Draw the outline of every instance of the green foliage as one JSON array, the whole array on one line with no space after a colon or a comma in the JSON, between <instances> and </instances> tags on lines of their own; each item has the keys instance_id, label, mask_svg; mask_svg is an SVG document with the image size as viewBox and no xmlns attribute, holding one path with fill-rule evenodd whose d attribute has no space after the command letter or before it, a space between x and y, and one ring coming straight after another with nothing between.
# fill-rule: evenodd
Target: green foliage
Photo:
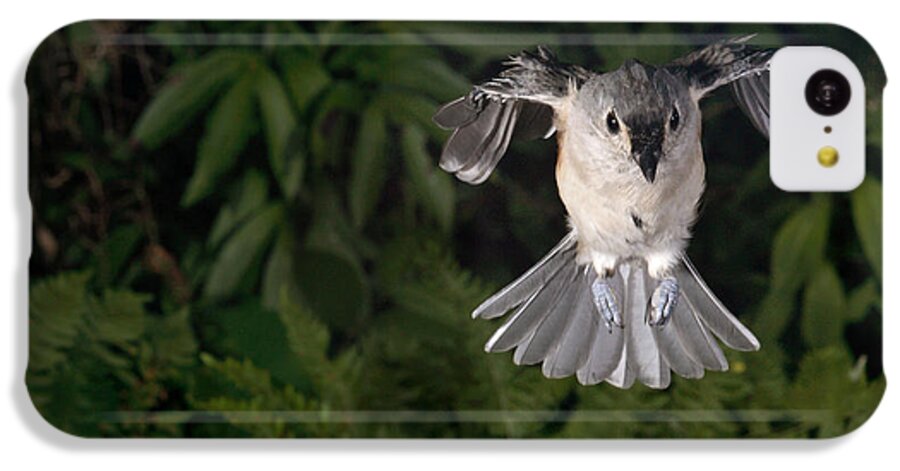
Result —
<instances>
[{"instance_id":1,"label":"green foliage","mask_svg":"<svg viewBox=\"0 0 900 471\"><path fill-rule=\"evenodd\" d=\"M148 312L145 306L151 297L128 290L105 289L98 295L89 285L92 276L88 273L65 273L42 281L32 286L29 300L31 317L29 351L29 365L26 380L34 405L49 422L67 432L83 436L170 433L163 429L149 429L138 424L118 423L105 415L113 412L134 410L141 411L165 406L169 388L182 380L181 371L193 364L196 347L195 338L189 324L187 310L163 314Z\"/></svg>"},{"instance_id":2,"label":"green foliage","mask_svg":"<svg viewBox=\"0 0 900 471\"><path fill-rule=\"evenodd\" d=\"M579 386L574 379L548 380L535 368L514 366L509 354L485 355L482 345L503 320L475 321L468 315L476 305L539 258L565 231L565 216L555 192L553 142L515 143L489 182L475 188L460 184L437 167L437 155L448 134L430 122L437 105L467 92L471 84L492 75L505 56L538 43L554 46L563 60L610 69L629 57L659 63L687 51L693 34L720 34L723 28L711 25L556 25L536 35L534 24L165 22L141 23L81 22L50 37L35 55L28 77L33 133L29 180L34 210L35 253L31 262L28 388L39 411L58 428L84 436L385 437L829 437L854 429L873 411L885 387L880 365L882 195L879 173L880 135L876 125L869 130L870 175L852 194L800 195L777 191L768 178L765 143L723 93L704 102L704 139L709 185L689 253L716 292L762 341L761 352L726 352L732 368L695 381L675 378L667 391ZM96 40L108 31L144 34L160 46L121 46ZM877 67L866 70L870 124L880 119ZM831 45L858 48L851 57L867 57L868 47L830 31ZM795 30L765 29L767 42L796 37ZM461 39L465 31L501 39L496 45ZM212 42L170 40L180 34L210 38ZM591 39L591 47L570 44L579 35ZM728 33L746 33L750 25L728 29ZM739 141L744 154L731 158Z\"/></svg>"},{"instance_id":3,"label":"green foliage","mask_svg":"<svg viewBox=\"0 0 900 471\"><path fill-rule=\"evenodd\" d=\"M181 69L161 91L142 114L132 132L132 138L146 149L155 149L177 134L215 98L222 89L228 85L241 71L249 66L252 58L244 54L225 49L214 51L204 58Z\"/></svg>"}]
</instances>

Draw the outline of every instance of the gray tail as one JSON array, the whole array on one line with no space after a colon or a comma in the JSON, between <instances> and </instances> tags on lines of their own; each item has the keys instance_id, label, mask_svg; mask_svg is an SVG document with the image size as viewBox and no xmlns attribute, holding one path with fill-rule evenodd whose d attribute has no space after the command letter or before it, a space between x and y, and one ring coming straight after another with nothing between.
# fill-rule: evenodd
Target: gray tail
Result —
<instances>
[{"instance_id":1,"label":"gray tail","mask_svg":"<svg viewBox=\"0 0 900 471\"><path fill-rule=\"evenodd\" d=\"M651 388L664 389L670 384L671 371L686 378L701 378L706 370L726 371L728 364L715 336L730 348L743 351L758 350L760 346L755 336L731 314L709 289L685 255L675 274L681 290L671 321L660 327L647 324L647 311L655 283L648 274L643 261L633 260L621 264L610 282L622 312L623 326L607 329L593 301L591 286L597 276L591 265L577 265L575 255L576 236L571 232L541 260L524 274L484 302L473 312L473 316L488 319L499 317L514 309L513 313L485 344L486 352L502 352L515 349L513 360L518 366L543 363L542 372L547 378L561 378L575 374L580 384L591 385L604 381L620 388L630 388L636 379Z\"/></svg>"}]
</instances>

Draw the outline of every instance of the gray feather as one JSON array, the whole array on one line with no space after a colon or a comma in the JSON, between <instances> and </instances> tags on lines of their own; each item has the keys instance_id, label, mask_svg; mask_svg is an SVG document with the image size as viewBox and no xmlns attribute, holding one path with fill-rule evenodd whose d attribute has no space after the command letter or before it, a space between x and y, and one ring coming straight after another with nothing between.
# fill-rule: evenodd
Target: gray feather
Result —
<instances>
[{"instance_id":1,"label":"gray feather","mask_svg":"<svg viewBox=\"0 0 900 471\"><path fill-rule=\"evenodd\" d=\"M579 272L576 291L576 299L573 306L572 318L565 332L553 350L544 361L542 369L543 374L549 378L560 378L570 376L586 363L594 339L600 323L599 317L594 310L587 270L591 270L591 267L583 267Z\"/></svg>"},{"instance_id":2,"label":"gray feather","mask_svg":"<svg viewBox=\"0 0 900 471\"><path fill-rule=\"evenodd\" d=\"M669 368L661 355L652 332L652 327L646 322L649 305L649 300L654 288L642 262L634 262L620 265L620 271L624 271L623 275L626 280L626 288L624 318L626 338L627 369L635 373L638 381L652 388L660 389L668 386L670 378Z\"/></svg>"},{"instance_id":3,"label":"gray feather","mask_svg":"<svg viewBox=\"0 0 900 471\"><path fill-rule=\"evenodd\" d=\"M461 180L471 184L480 184L488 178L506 151L513 133L522 103L514 102L500 103L501 111L491 131L486 134L486 138L467 161L465 165L456 172L456 176Z\"/></svg>"},{"instance_id":4,"label":"gray feather","mask_svg":"<svg viewBox=\"0 0 900 471\"><path fill-rule=\"evenodd\" d=\"M624 342L618 364L617 364L612 372L606 377L605 381L621 389L628 389L633 386L635 379L635 372L630 368L628 368L628 363L627 359L629 354L629 348L627 342Z\"/></svg>"},{"instance_id":5,"label":"gray feather","mask_svg":"<svg viewBox=\"0 0 900 471\"><path fill-rule=\"evenodd\" d=\"M529 302L523 304L511 319L498 329L485 346L485 350L489 352L500 352L508 350L516 346L531 335L557 304L560 296L569 286L575 270L575 265L571 264L556 272L545 286L541 287Z\"/></svg>"},{"instance_id":6,"label":"gray feather","mask_svg":"<svg viewBox=\"0 0 900 471\"><path fill-rule=\"evenodd\" d=\"M622 361L625 349L625 337L623 328L614 327L610 330L603 326L597 329L585 364L577 370L577 378L580 383L586 385L592 385L606 380L617 368ZM615 293L624 293L624 281L619 271L610 282ZM588 275L587 281L588 285L592 284L597 275L592 269ZM600 315L592 304L591 311L593 315L599 317Z\"/></svg>"},{"instance_id":7,"label":"gray feather","mask_svg":"<svg viewBox=\"0 0 900 471\"><path fill-rule=\"evenodd\" d=\"M698 379L704 376L705 371L702 365L691 357L681 342L679 335L675 327L670 322L663 326L652 328L652 332L660 351L666 362L673 371L680 376L687 378Z\"/></svg>"},{"instance_id":8,"label":"gray feather","mask_svg":"<svg viewBox=\"0 0 900 471\"><path fill-rule=\"evenodd\" d=\"M522 101L520 114L517 120L513 137L515 139L523 140L546 139L554 132L554 125L553 121L554 113L551 107L532 102Z\"/></svg>"},{"instance_id":9,"label":"gray feather","mask_svg":"<svg viewBox=\"0 0 900 471\"><path fill-rule=\"evenodd\" d=\"M677 332L682 345L690 357L708 369L719 371L725 371L729 368L727 362L720 348L697 317L690 297L683 294L676 307L670 322Z\"/></svg>"},{"instance_id":10,"label":"gray feather","mask_svg":"<svg viewBox=\"0 0 900 471\"><path fill-rule=\"evenodd\" d=\"M730 348L743 351L754 351L760 348L759 342L756 338L741 322L736 319L707 286L689 259L685 256L679 269L676 273L677 278L685 297L689 298L695 308L696 313L706 326Z\"/></svg>"},{"instance_id":11,"label":"gray feather","mask_svg":"<svg viewBox=\"0 0 900 471\"><path fill-rule=\"evenodd\" d=\"M467 125L476 119L481 111L481 107L476 104L469 96L463 96L440 107L433 117L433 121L440 127L446 130L452 130L463 127Z\"/></svg>"},{"instance_id":12,"label":"gray feather","mask_svg":"<svg viewBox=\"0 0 900 471\"><path fill-rule=\"evenodd\" d=\"M565 264L574 262L574 250L576 238L574 233L569 233L539 261L521 276L483 302L472 313L473 318L481 317L487 319L498 317L521 303L547 283L550 278Z\"/></svg>"},{"instance_id":13,"label":"gray feather","mask_svg":"<svg viewBox=\"0 0 900 471\"><path fill-rule=\"evenodd\" d=\"M518 346L513 360L518 364L523 364L527 365L536 364L544 360L559 343L574 314L576 301L579 299L578 292L582 286L575 282L578 270L573 264L571 268L567 267L562 270L566 273L566 284L558 294L556 302L550 306L545 316L537 326L533 336Z\"/></svg>"},{"instance_id":14,"label":"gray feather","mask_svg":"<svg viewBox=\"0 0 900 471\"><path fill-rule=\"evenodd\" d=\"M769 137L769 106L770 102L769 87L769 71L765 71L748 75L732 83L732 89L737 103L756 128L767 138Z\"/></svg>"},{"instance_id":15,"label":"gray feather","mask_svg":"<svg viewBox=\"0 0 900 471\"><path fill-rule=\"evenodd\" d=\"M593 75L581 67L560 63L549 49L539 47L536 53L524 52L510 58L505 69L497 76L477 86L467 95L442 106L432 118L441 128L454 130L443 150L440 162L441 168L456 175L459 179L471 184L479 184L487 179L506 152L512 139L531 139L550 136L554 130L553 123L554 106L564 97Z\"/></svg>"}]
</instances>

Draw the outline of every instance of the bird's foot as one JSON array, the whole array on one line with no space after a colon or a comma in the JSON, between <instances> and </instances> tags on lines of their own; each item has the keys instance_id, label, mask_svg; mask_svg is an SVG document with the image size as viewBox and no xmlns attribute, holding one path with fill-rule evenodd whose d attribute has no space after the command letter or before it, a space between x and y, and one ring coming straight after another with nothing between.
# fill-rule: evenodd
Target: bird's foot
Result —
<instances>
[{"instance_id":1,"label":"bird's foot","mask_svg":"<svg viewBox=\"0 0 900 471\"><path fill-rule=\"evenodd\" d=\"M648 308L647 317L647 321L649 325L662 327L667 323L675 309L679 298L679 286L677 280L672 277L668 277L661 280L652 294Z\"/></svg>"},{"instance_id":2,"label":"bird's foot","mask_svg":"<svg viewBox=\"0 0 900 471\"><path fill-rule=\"evenodd\" d=\"M614 293L610 285L606 279L601 278L597 278L592 285L593 302L599 313L600 313L609 332L612 332L613 325L622 328L623 326L620 309Z\"/></svg>"}]
</instances>

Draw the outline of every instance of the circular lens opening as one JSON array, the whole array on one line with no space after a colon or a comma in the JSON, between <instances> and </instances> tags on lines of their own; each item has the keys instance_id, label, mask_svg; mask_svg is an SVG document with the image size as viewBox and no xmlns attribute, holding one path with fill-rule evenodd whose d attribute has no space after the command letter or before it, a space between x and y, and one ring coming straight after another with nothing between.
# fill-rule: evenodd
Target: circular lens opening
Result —
<instances>
[{"instance_id":1,"label":"circular lens opening","mask_svg":"<svg viewBox=\"0 0 900 471\"><path fill-rule=\"evenodd\" d=\"M805 94L807 103L816 113L828 116L836 115L845 109L849 103L851 95L851 90L849 82L841 73L831 69L823 69L813 74L806 83Z\"/></svg>"}]
</instances>

